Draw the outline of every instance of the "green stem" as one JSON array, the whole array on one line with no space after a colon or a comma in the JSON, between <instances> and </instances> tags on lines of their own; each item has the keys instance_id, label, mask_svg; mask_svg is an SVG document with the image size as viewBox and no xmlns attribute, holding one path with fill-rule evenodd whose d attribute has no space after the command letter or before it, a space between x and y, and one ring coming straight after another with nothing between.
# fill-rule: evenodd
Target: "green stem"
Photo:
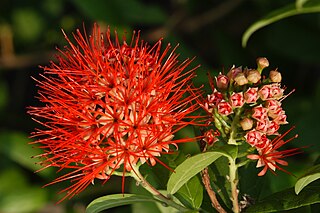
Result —
<instances>
[{"instance_id":1,"label":"green stem","mask_svg":"<svg viewBox=\"0 0 320 213\"><path fill-rule=\"evenodd\" d=\"M232 207L234 213L239 213L240 211L238 199L239 190L238 189L238 181L239 183L238 174L238 167L236 163L238 156L234 157L236 158L229 158L229 179L231 187L231 199L233 207L233 209ZM239 108L240 109L235 109L235 115L233 119L233 121L231 125L231 130L228 142L228 144L233 145L238 145L235 139L235 137L237 133L237 126L239 122L240 118L240 115L243 109Z\"/></svg>"},{"instance_id":2,"label":"green stem","mask_svg":"<svg viewBox=\"0 0 320 213\"><path fill-rule=\"evenodd\" d=\"M237 131L236 132L237 128L237 124L239 124L240 117L241 111L242 113L242 108L238 108L240 109L235 109L235 115L233 121L231 125L231 129L230 136L228 142L228 144L237 145L237 143L235 139L235 138Z\"/></svg>"},{"instance_id":3,"label":"green stem","mask_svg":"<svg viewBox=\"0 0 320 213\"><path fill-rule=\"evenodd\" d=\"M214 119L214 123L216 128L218 129L224 139L226 136L226 134L223 129L220 121L218 120L220 119L215 119L215 116Z\"/></svg>"},{"instance_id":4,"label":"green stem","mask_svg":"<svg viewBox=\"0 0 320 213\"><path fill-rule=\"evenodd\" d=\"M219 114L215 108L215 115L214 115L224 127L225 128L228 130L230 130L230 126L229 125L226 121L224 117ZM226 118L227 120L227 117Z\"/></svg>"},{"instance_id":5,"label":"green stem","mask_svg":"<svg viewBox=\"0 0 320 213\"><path fill-rule=\"evenodd\" d=\"M233 206L233 212L236 213L240 212L238 200L238 195L239 193L237 187L239 181L238 178L238 174L237 170L238 168L236 164L236 159L229 158L229 175L230 181L229 179L231 186L231 195L232 195L231 199Z\"/></svg>"},{"instance_id":6,"label":"green stem","mask_svg":"<svg viewBox=\"0 0 320 213\"><path fill-rule=\"evenodd\" d=\"M120 176L120 177L124 176L127 177L131 177L131 173L126 172L124 173L121 171L114 171L113 170L112 175Z\"/></svg>"},{"instance_id":7,"label":"green stem","mask_svg":"<svg viewBox=\"0 0 320 213\"><path fill-rule=\"evenodd\" d=\"M130 174L131 174L131 178L132 177L143 187L148 191L155 197L157 198L165 204L165 205L170 206L178 210L180 211L178 212L187 212L191 210L175 202L171 199L167 197L160 192L151 185L142 175L139 171L139 167L134 167L133 165L133 168Z\"/></svg>"}]
</instances>

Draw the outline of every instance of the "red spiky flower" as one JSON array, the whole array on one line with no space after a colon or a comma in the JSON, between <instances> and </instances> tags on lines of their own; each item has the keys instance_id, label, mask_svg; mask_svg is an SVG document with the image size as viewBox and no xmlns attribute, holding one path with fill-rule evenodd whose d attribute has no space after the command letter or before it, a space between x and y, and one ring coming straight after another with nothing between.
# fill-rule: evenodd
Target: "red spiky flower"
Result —
<instances>
[{"instance_id":1,"label":"red spiky flower","mask_svg":"<svg viewBox=\"0 0 320 213\"><path fill-rule=\"evenodd\" d=\"M192 141L190 138L173 140L175 132L189 124L193 124L196 117L190 114L197 109L197 105L192 104L194 98L186 95L189 90L194 94L199 94L198 89L192 88L189 83L194 76L194 68L186 71L192 60L188 59L180 63L175 52L176 48L170 51L170 44L161 52L161 39L152 47L140 40L139 33L135 34L129 44L125 41L121 42L116 36L113 42L109 30L105 33L101 33L99 27L95 25L91 36L83 36L79 30L73 36L76 42L72 43L64 33L69 46L63 50L59 50L58 63L52 62L49 67L43 67L44 71L41 80L37 80L39 89L39 100L45 105L40 107L31 107L29 113L45 128L36 130L32 136L39 138L35 141L45 152L39 156L44 167L57 167L61 169L73 169L68 173L58 178L49 184L67 180L74 182L71 186L63 191L67 192L66 197L71 197L80 192L96 179L103 179L105 183L115 171L126 172L131 171L133 165L147 163L153 166L158 162L164 165L157 157L168 152L172 147L177 147L177 143Z\"/></svg>"},{"instance_id":2,"label":"red spiky flower","mask_svg":"<svg viewBox=\"0 0 320 213\"><path fill-rule=\"evenodd\" d=\"M288 165L287 161L283 160L283 158L301 153L301 148L293 148L285 150L279 151L278 149L292 140L298 137L298 134L293 137L287 140L283 140L283 138L295 127L292 127L287 131L283 134L276 137L270 142L263 147L261 148L257 148L258 154L251 154L246 157L253 160L258 160L257 167L263 167L263 169L259 172L258 176L262 176L266 173L268 169L272 172L274 173L275 170L278 169L285 172L290 174L289 172L278 165L276 164L279 164L283 166L287 166Z\"/></svg>"}]
</instances>

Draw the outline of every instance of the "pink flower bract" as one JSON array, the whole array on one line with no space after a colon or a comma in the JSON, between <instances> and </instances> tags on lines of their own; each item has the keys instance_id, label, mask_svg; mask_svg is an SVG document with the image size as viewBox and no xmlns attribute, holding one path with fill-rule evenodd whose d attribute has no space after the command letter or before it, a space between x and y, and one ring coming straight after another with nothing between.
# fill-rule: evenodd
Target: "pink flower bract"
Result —
<instances>
[{"instance_id":1,"label":"pink flower bract","mask_svg":"<svg viewBox=\"0 0 320 213\"><path fill-rule=\"evenodd\" d=\"M67 191L67 196L71 197L80 192L96 179L108 180L113 173L117 170L124 173L132 170L132 165L147 163L153 166L158 162L164 165L157 157L164 153L168 153L172 147L177 147L177 143L192 141L192 138L172 140L176 132L189 124L193 124L196 117L191 115L198 107L192 103L196 97L186 95L189 90L194 94L199 94L198 89L190 87L190 81L194 76L194 69L187 69L192 60L178 61L178 56L175 52L175 47L171 52L169 45L161 52L161 39L153 47L139 40L139 33L134 34L129 45L125 40L121 42L116 35L113 42L109 30L105 33L101 33L99 27L95 25L91 37L83 36L78 29L74 37L76 42L72 43L65 34L69 46L64 50L59 50L58 62L51 62L50 67L44 67L44 74L37 80L39 88L39 99L44 105L39 107L30 107L29 113L44 127L35 131L33 136L38 138L36 142L46 151L40 156L44 167L57 167L61 169L72 169L72 171L58 178L50 184L67 180L73 181L73 185L62 191Z\"/></svg>"}]
</instances>

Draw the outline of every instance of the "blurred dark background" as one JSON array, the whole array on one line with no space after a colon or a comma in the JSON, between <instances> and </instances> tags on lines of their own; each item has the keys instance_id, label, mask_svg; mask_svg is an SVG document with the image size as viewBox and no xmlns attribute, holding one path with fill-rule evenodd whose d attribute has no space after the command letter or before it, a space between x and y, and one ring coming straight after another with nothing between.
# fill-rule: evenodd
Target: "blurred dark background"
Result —
<instances>
[{"instance_id":1,"label":"blurred dark background","mask_svg":"<svg viewBox=\"0 0 320 213\"><path fill-rule=\"evenodd\" d=\"M314 164L319 155L320 110L320 15L315 13L291 17L272 24L254 33L250 39L246 48L241 47L241 37L249 26L267 14L292 2L291 0L165 0L118 0L114 1L90 0L1 0L0 5L0 156L0 213L15 213L34 212L45 213L84 212L85 206L97 196L121 191L121 179L114 178L102 187L98 183L95 187L90 187L78 196L59 205L54 204L61 197L55 193L66 185L62 184L40 188L58 176L54 170L48 170L38 173L33 172L39 168L31 157L41 152L28 144L32 139L27 138L36 125L26 113L26 107L40 105L35 98L37 90L31 76L37 76L41 70L38 66L47 64L53 57L56 47L62 48L66 44L61 29L70 35L78 28L83 29L83 24L89 31L94 22L116 29L121 36L124 31L130 33L134 30L141 30L141 37L152 44L163 36L165 43L170 43L174 46L180 44L178 50L181 54L181 59L196 56L193 65L202 64L197 73L196 85L208 84L206 72L216 74L223 70L227 71L232 65L254 67L256 58L262 56L269 58L271 68L278 68L283 75L283 80L288 92L295 88L297 90L285 100L284 104L290 124L297 126L295 130L300 136L292 146L309 146L303 154L291 160L289 170L297 176ZM294 184L296 177L279 174L276 181L271 181L270 191L276 191ZM114 209L114 212L128 212L130 207ZM132 212L143 212L137 206ZM266 177L274 180L273 175Z\"/></svg>"}]
</instances>

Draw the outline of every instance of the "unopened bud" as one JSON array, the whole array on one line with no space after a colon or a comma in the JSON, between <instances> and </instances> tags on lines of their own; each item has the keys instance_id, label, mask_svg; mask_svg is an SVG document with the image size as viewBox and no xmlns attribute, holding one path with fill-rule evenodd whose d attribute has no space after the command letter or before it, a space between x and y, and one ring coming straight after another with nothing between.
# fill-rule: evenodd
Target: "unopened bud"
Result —
<instances>
[{"instance_id":1,"label":"unopened bud","mask_svg":"<svg viewBox=\"0 0 320 213\"><path fill-rule=\"evenodd\" d=\"M236 83L240 86L244 85L248 83L248 79L246 78L244 73L240 72L242 73L238 73L236 77L234 79Z\"/></svg>"},{"instance_id":2,"label":"unopened bud","mask_svg":"<svg viewBox=\"0 0 320 213\"><path fill-rule=\"evenodd\" d=\"M261 79L261 75L259 71L257 70L249 70L247 76L248 81L252 83L256 83Z\"/></svg>"},{"instance_id":3,"label":"unopened bud","mask_svg":"<svg viewBox=\"0 0 320 213\"><path fill-rule=\"evenodd\" d=\"M238 93L236 93L232 92L234 93L230 96L229 101L232 107L234 108L238 108L243 106L245 101L244 100L243 94L242 92Z\"/></svg>"},{"instance_id":4,"label":"unopened bud","mask_svg":"<svg viewBox=\"0 0 320 213\"><path fill-rule=\"evenodd\" d=\"M266 59L268 58L262 57L258 58L257 57L256 63L257 61L257 70L261 73L263 69L269 66L269 61Z\"/></svg>"},{"instance_id":5,"label":"unopened bud","mask_svg":"<svg viewBox=\"0 0 320 213\"><path fill-rule=\"evenodd\" d=\"M244 119L240 121L240 124L241 126L244 131L252 129L253 125L253 121L252 120L248 118L244 118Z\"/></svg>"},{"instance_id":6,"label":"unopened bud","mask_svg":"<svg viewBox=\"0 0 320 213\"><path fill-rule=\"evenodd\" d=\"M227 76L220 73L217 77L216 80L217 87L220 89L223 89L224 90L228 88L229 80L229 78Z\"/></svg>"},{"instance_id":7,"label":"unopened bud","mask_svg":"<svg viewBox=\"0 0 320 213\"><path fill-rule=\"evenodd\" d=\"M228 102L222 101L217 105L218 113L221 115L227 116L231 114L232 113L233 113L232 107L231 106Z\"/></svg>"},{"instance_id":8,"label":"unopened bud","mask_svg":"<svg viewBox=\"0 0 320 213\"><path fill-rule=\"evenodd\" d=\"M272 70L271 72L270 70L269 77L272 82L279 83L283 80L282 79L281 73L276 70Z\"/></svg>"},{"instance_id":9,"label":"unopened bud","mask_svg":"<svg viewBox=\"0 0 320 213\"><path fill-rule=\"evenodd\" d=\"M240 67L235 68L233 65L233 68L227 73L227 77L230 79L234 79L238 74L242 72L242 68Z\"/></svg>"}]
</instances>

